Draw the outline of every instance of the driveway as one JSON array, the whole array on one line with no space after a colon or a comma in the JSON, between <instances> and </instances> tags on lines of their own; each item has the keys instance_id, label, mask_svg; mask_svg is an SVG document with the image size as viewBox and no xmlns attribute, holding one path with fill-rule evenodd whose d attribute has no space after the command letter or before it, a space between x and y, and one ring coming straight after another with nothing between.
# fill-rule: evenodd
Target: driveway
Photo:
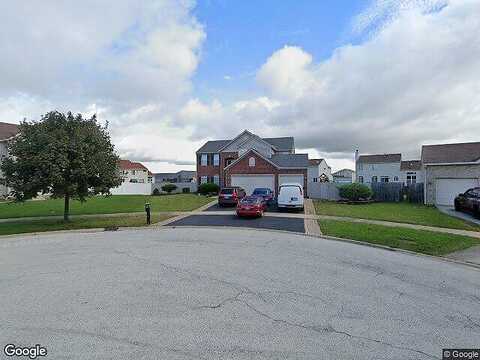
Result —
<instances>
[{"instance_id":1,"label":"driveway","mask_svg":"<svg viewBox=\"0 0 480 360\"><path fill-rule=\"evenodd\" d=\"M480 278L478 270L432 258L292 234L250 230L228 230L201 228L159 228L134 231L48 234L2 239L0 243L0 281L2 285L0 344L34 345L40 344L48 349L47 359L351 359L441 359L441 348L450 347L475 348L480 344Z\"/></svg>"},{"instance_id":2,"label":"driveway","mask_svg":"<svg viewBox=\"0 0 480 360\"><path fill-rule=\"evenodd\" d=\"M441 206L437 205L437 208L442 212L448 215L462 219L468 221L472 223L479 224L480 226L480 219L477 219L471 215L467 213L455 211L454 207L448 206Z\"/></svg>"},{"instance_id":3,"label":"driveway","mask_svg":"<svg viewBox=\"0 0 480 360\"><path fill-rule=\"evenodd\" d=\"M221 207L217 204L214 204L203 211L221 211L230 212L235 211L235 207ZM268 208L267 212L272 212L276 213L280 212L276 204L271 204ZM304 211L294 210L290 210L292 211L283 211L286 213L291 213L304 214Z\"/></svg>"}]
</instances>

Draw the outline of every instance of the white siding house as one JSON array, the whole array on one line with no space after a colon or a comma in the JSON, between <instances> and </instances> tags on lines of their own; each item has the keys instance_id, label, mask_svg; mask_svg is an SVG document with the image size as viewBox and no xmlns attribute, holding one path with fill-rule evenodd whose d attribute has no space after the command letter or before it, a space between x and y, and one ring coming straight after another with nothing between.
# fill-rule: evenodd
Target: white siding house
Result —
<instances>
[{"instance_id":1,"label":"white siding house","mask_svg":"<svg viewBox=\"0 0 480 360\"><path fill-rule=\"evenodd\" d=\"M142 164L138 162L133 162L129 160L120 160L119 165L119 170L123 181L120 186L111 190L112 194L117 195L150 195L152 191L153 174Z\"/></svg>"},{"instance_id":2,"label":"white siding house","mask_svg":"<svg viewBox=\"0 0 480 360\"><path fill-rule=\"evenodd\" d=\"M334 180L331 172L331 168L324 159L309 159L309 166L307 170L307 174L308 182L320 182L320 178L322 175L326 177L330 183Z\"/></svg>"},{"instance_id":3,"label":"white siding house","mask_svg":"<svg viewBox=\"0 0 480 360\"><path fill-rule=\"evenodd\" d=\"M377 182L402 182L402 174L400 170L401 160L401 154L382 154L380 155L363 155L357 156L356 163L356 181L360 183L369 184Z\"/></svg>"}]
</instances>

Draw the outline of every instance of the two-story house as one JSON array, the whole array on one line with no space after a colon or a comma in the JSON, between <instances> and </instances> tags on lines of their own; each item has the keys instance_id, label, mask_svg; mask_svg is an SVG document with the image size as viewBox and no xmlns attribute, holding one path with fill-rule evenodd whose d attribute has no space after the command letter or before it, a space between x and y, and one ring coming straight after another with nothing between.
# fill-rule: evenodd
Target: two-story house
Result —
<instances>
[{"instance_id":1,"label":"two-story house","mask_svg":"<svg viewBox=\"0 0 480 360\"><path fill-rule=\"evenodd\" d=\"M333 180L334 183L345 184L347 184L355 182L355 171L354 171L350 169L342 169L332 174Z\"/></svg>"},{"instance_id":2,"label":"two-story house","mask_svg":"<svg viewBox=\"0 0 480 360\"><path fill-rule=\"evenodd\" d=\"M356 181L360 183L369 184L378 182L382 182L386 183L391 182L401 182L401 173L400 169L401 161L401 154L386 154L364 155L358 155L358 152L356 155Z\"/></svg>"},{"instance_id":3,"label":"two-story house","mask_svg":"<svg viewBox=\"0 0 480 360\"><path fill-rule=\"evenodd\" d=\"M7 144L8 146L8 141L14 137L19 133L19 129L17 124L15 124L0 122L0 162L8 155L8 151ZM8 188L0 183L0 198L3 198L7 196L9 191ZM2 178L2 174L0 170L0 179Z\"/></svg>"},{"instance_id":4,"label":"two-story house","mask_svg":"<svg viewBox=\"0 0 480 360\"><path fill-rule=\"evenodd\" d=\"M197 181L197 176L195 171L181 170L174 173L154 173L154 179L155 183L189 183Z\"/></svg>"},{"instance_id":5,"label":"two-story house","mask_svg":"<svg viewBox=\"0 0 480 360\"><path fill-rule=\"evenodd\" d=\"M279 185L286 183L299 183L303 185L306 193L307 185L307 170L309 166L308 154L295 154L294 137L262 138L246 130L232 140L220 140L208 141L196 152L197 160L197 172L198 184L210 182L217 184L221 187L226 186L242 186L248 194L258 187L270 188L277 194Z\"/></svg>"},{"instance_id":6,"label":"two-story house","mask_svg":"<svg viewBox=\"0 0 480 360\"><path fill-rule=\"evenodd\" d=\"M308 175L308 182L331 182L333 179L331 171L331 167L327 163L325 159L309 159L309 165L307 173Z\"/></svg>"},{"instance_id":7,"label":"two-story house","mask_svg":"<svg viewBox=\"0 0 480 360\"><path fill-rule=\"evenodd\" d=\"M152 183L153 175L144 165L138 162L134 162L129 160L119 160L119 168L123 182L132 183Z\"/></svg>"}]
</instances>

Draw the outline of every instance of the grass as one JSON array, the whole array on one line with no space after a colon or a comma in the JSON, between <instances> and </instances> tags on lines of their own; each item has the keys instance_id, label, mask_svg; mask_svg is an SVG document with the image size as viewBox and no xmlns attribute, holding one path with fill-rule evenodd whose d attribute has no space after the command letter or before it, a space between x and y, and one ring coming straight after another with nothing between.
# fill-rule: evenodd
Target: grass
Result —
<instances>
[{"instance_id":1,"label":"grass","mask_svg":"<svg viewBox=\"0 0 480 360\"><path fill-rule=\"evenodd\" d=\"M101 196L91 197L84 203L75 200L71 202L71 215L96 214L131 213L138 212L144 212L144 204L147 202L151 203L151 212L178 211L191 211L211 201L211 199L207 197L194 194L173 194L175 195L154 196L132 195L118 195L106 197ZM28 201L21 203L0 203L0 218L32 217L41 216L46 216L63 215L63 199L47 199L49 200Z\"/></svg>"},{"instance_id":2,"label":"grass","mask_svg":"<svg viewBox=\"0 0 480 360\"><path fill-rule=\"evenodd\" d=\"M388 221L449 228L477 231L480 231L480 227L466 222L461 219L452 217L441 212L434 207L404 202L398 203L376 203L359 205L339 204L341 203L322 201L315 201L315 209L317 215L326 215Z\"/></svg>"},{"instance_id":3,"label":"grass","mask_svg":"<svg viewBox=\"0 0 480 360\"><path fill-rule=\"evenodd\" d=\"M0 223L0 235L6 235L26 233L64 230L85 229L98 228L121 227L127 227L146 226L146 217L143 215L134 215L132 216L120 216L100 217L78 218L74 218L70 221L65 223L61 220L50 219L46 220L40 220L24 221ZM169 215L159 214L152 214L152 224L162 221L170 217Z\"/></svg>"},{"instance_id":4,"label":"grass","mask_svg":"<svg viewBox=\"0 0 480 360\"><path fill-rule=\"evenodd\" d=\"M480 240L474 238L452 234L438 233L429 231L386 226L370 224L356 223L346 221L328 220L320 220L319 223L322 233L326 235L393 247L436 256L443 255L456 251L465 249L475 245L480 245Z\"/></svg>"}]
</instances>

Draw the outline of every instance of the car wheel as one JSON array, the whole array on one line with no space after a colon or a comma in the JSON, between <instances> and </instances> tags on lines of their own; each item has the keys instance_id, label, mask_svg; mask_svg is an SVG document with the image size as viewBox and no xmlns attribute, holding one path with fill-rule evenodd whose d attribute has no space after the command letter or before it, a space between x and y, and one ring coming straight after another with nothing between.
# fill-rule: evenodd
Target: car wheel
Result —
<instances>
[{"instance_id":1,"label":"car wheel","mask_svg":"<svg viewBox=\"0 0 480 360\"><path fill-rule=\"evenodd\" d=\"M459 211L461 210L460 205L457 200L456 202L455 200L454 205L455 211Z\"/></svg>"},{"instance_id":2,"label":"car wheel","mask_svg":"<svg viewBox=\"0 0 480 360\"><path fill-rule=\"evenodd\" d=\"M480 209L478 206L475 210L475 207L474 210L473 214L475 218L480 219Z\"/></svg>"}]
</instances>

